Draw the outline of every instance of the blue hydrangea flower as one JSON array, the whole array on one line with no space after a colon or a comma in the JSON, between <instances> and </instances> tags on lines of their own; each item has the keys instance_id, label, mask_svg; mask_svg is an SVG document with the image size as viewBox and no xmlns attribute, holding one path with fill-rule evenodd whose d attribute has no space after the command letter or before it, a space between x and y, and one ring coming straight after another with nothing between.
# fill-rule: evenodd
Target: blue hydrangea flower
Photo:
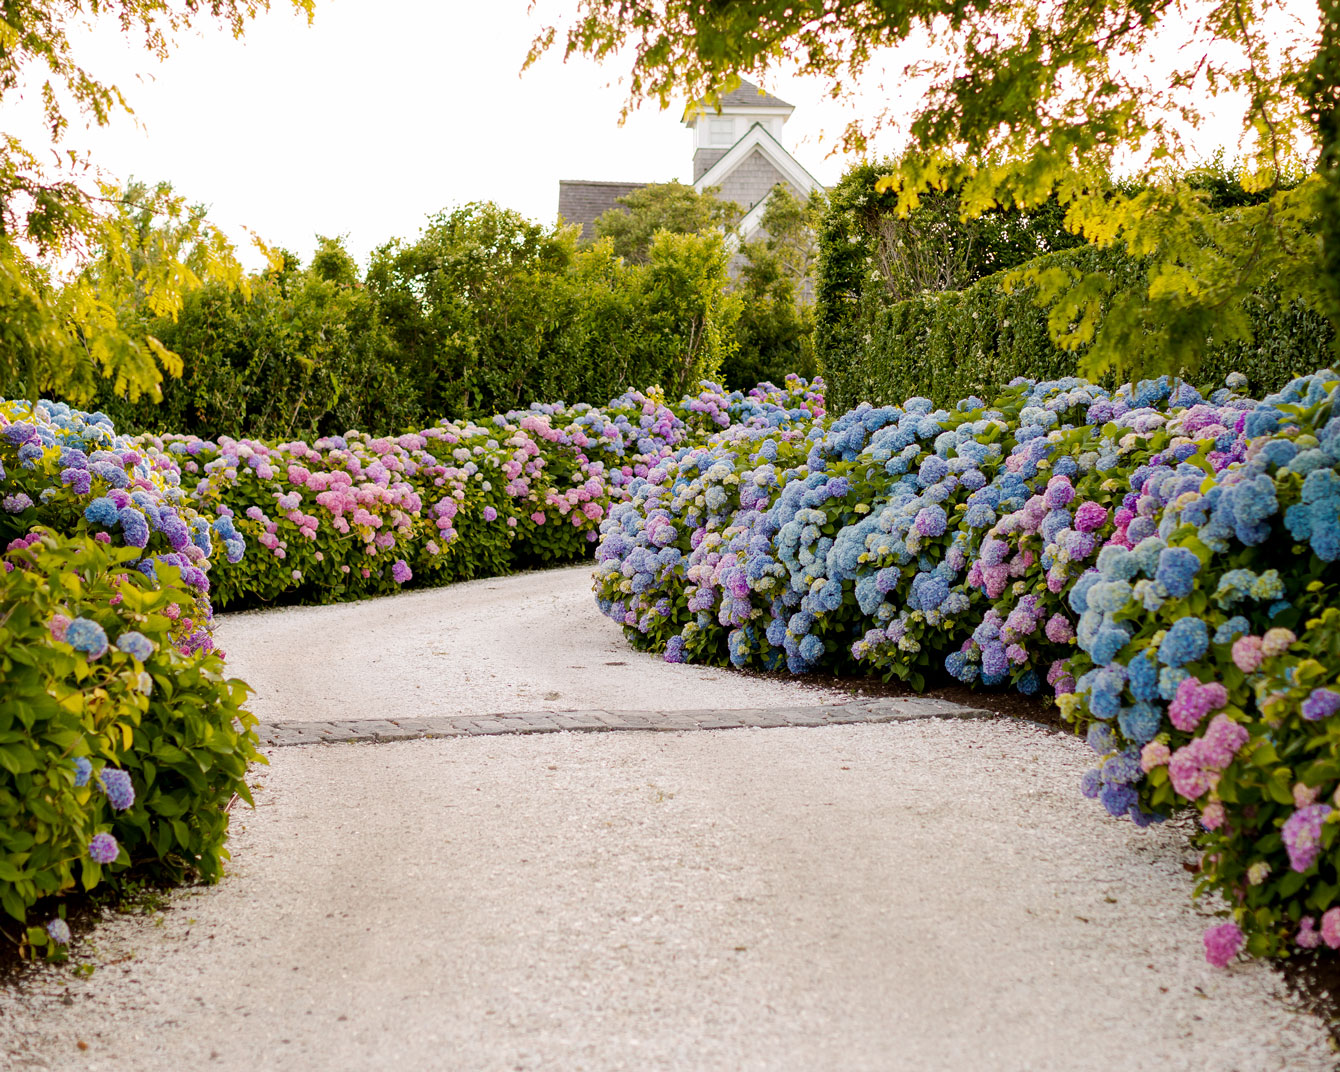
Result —
<instances>
[{"instance_id":1,"label":"blue hydrangea flower","mask_svg":"<svg viewBox=\"0 0 1340 1072\"><path fill-rule=\"evenodd\" d=\"M117 648L142 662L148 661L155 649L153 641L136 631L128 631L121 634L116 643Z\"/></svg>"},{"instance_id":2,"label":"blue hydrangea flower","mask_svg":"<svg viewBox=\"0 0 1340 1072\"><path fill-rule=\"evenodd\" d=\"M74 786L79 787L86 786L90 780L92 772L92 765L88 758L84 757L76 757L73 762L75 773Z\"/></svg>"},{"instance_id":3,"label":"blue hydrangea flower","mask_svg":"<svg viewBox=\"0 0 1340 1072\"><path fill-rule=\"evenodd\" d=\"M88 522L106 527L112 527L117 524L119 517L118 509L112 499L105 497L98 497L91 501L84 511L84 517Z\"/></svg>"},{"instance_id":4,"label":"blue hydrangea flower","mask_svg":"<svg viewBox=\"0 0 1340 1072\"><path fill-rule=\"evenodd\" d=\"M108 643L105 631L97 622L78 616L66 628L64 640L77 650L83 652L93 659L97 659L107 651Z\"/></svg>"},{"instance_id":5,"label":"blue hydrangea flower","mask_svg":"<svg viewBox=\"0 0 1340 1072\"><path fill-rule=\"evenodd\" d=\"M1209 632L1207 624L1201 619L1188 616L1176 621L1168 631L1159 647L1159 661L1166 666L1177 668L1202 658L1208 649L1209 641Z\"/></svg>"},{"instance_id":6,"label":"blue hydrangea flower","mask_svg":"<svg viewBox=\"0 0 1340 1072\"><path fill-rule=\"evenodd\" d=\"M1157 735L1161 727L1162 717L1160 710L1148 702L1140 701L1129 707L1123 708L1118 717L1118 725L1123 735L1128 739L1140 745L1147 743Z\"/></svg>"},{"instance_id":7,"label":"blue hydrangea flower","mask_svg":"<svg viewBox=\"0 0 1340 1072\"><path fill-rule=\"evenodd\" d=\"M1194 586L1194 579L1201 566L1200 560L1191 550L1180 547L1170 547L1162 551L1159 557L1154 579L1165 587L1171 597L1178 598L1189 596Z\"/></svg>"}]
</instances>

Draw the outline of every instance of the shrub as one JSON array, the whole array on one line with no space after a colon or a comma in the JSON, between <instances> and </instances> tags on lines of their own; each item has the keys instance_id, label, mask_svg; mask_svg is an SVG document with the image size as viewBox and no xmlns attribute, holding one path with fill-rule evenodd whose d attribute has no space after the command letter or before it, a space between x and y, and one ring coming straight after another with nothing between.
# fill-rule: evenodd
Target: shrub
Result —
<instances>
[{"instance_id":1,"label":"shrub","mask_svg":"<svg viewBox=\"0 0 1340 1072\"><path fill-rule=\"evenodd\" d=\"M258 758L251 729L254 719L240 708L246 686L224 678L222 659L214 652L183 653L196 598L173 567L160 567L157 583L134 568L137 549L111 546L86 535L67 538L41 528L8 545L0 585L0 692L6 697L0 711L0 908L21 923L36 903L76 888L115 887L132 867L141 876L178 880L189 875L212 881L220 876L228 821L225 807L234 793L250 801L244 778L248 763ZM27 933L31 945L47 945L47 933L36 926Z\"/></svg>"},{"instance_id":2,"label":"shrub","mask_svg":"<svg viewBox=\"0 0 1340 1072\"><path fill-rule=\"evenodd\" d=\"M866 295L838 321L822 308L818 347L835 411L866 401L879 404L927 392L938 405L952 405L964 389L991 397L1017 376L1046 380L1075 375L1081 354L1056 347L1049 335L1049 310L1039 303L1039 288L1033 285L1008 285L1008 274L987 277L961 291L932 294L890 305ZM1245 374L1255 391L1272 391L1322 361L1333 336L1327 320L1299 305L1282 306L1265 293L1248 307L1255 337L1251 343L1229 342L1210 349L1196 373L1196 382L1210 384L1235 371ZM1103 271L1123 279L1140 271L1140 265L1117 251L1087 247L1050 254L1022 266L1029 271Z\"/></svg>"},{"instance_id":3,"label":"shrub","mask_svg":"<svg viewBox=\"0 0 1340 1072\"><path fill-rule=\"evenodd\" d=\"M734 427L653 467L600 527L598 603L639 646L665 652L663 657L791 670L872 671L922 687L935 676L1038 693L1046 682L1099 759L1080 787L1113 814L1147 826L1175 808L1195 807L1201 815L1202 888L1223 893L1233 919L1207 934L1206 957L1221 964L1242 948L1259 955L1323 943L1340 949L1340 729L1338 578L1331 564L1340 558L1340 417L1332 417L1340 377L1330 372L1298 379L1259 404L1239 393L1244 377L1206 399L1186 384L1152 380L1111 391L1075 379L1011 385L991 406L969 397L948 411L923 398L778 430Z\"/></svg>"}]
</instances>

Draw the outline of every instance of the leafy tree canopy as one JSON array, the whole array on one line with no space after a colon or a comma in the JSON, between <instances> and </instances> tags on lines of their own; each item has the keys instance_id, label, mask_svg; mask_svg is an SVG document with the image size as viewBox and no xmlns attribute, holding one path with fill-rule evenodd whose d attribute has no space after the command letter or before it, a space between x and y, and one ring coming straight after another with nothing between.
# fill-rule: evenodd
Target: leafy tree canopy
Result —
<instances>
[{"instance_id":1,"label":"leafy tree canopy","mask_svg":"<svg viewBox=\"0 0 1340 1072\"><path fill-rule=\"evenodd\" d=\"M122 318L132 306L170 315L181 306L182 294L208 277L236 283L243 278L227 239L205 220L202 208L190 206L168 186L118 188L84 178L93 164L63 146L72 118L106 126L116 112L131 110L120 89L87 66L70 31L89 22L114 23L158 59L169 53L174 35L205 22L221 23L239 37L248 21L269 7L269 0L5 0L0 5L0 103L12 114L36 106L49 144L46 153L10 134L0 136L0 394L35 394L48 390L76 400L90 397L97 379L104 376L132 395L160 396L161 371L178 372L177 360L155 339L144 335L142 320ZM314 0L290 0L310 17ZM61 164L55 168L42 163L52 152ZM132 304L124 300L132 290L143 300Z\"/></svg>"},{"instance_id":2,"label":"leafy tree canopy","mask_svg":"<svg viewBox=\"0 0 1340 1072\"><path fill-rule=\"evenodd\" d=\"M615 254L623 257L630 263L647 263L654 235L661 229L676 234L701 234L713 230L730 231L744 215L742 207L734 202L717 199L717 188L708 188L700 193L693 186L677 182L648 184L616 200L622 208L611 209L595 221L596 236L611 239Z\"/></svg>"},{"instance_id":3,"label":"leafy tree canopy","mask_svg":"<svg viewBox=\"0 0 1340 1072\"><path fill-rule=\"evenodd\" d=\"M1103 273L1055 273L1028 277L1054 305L1051 321L1059 344L1084 351L1085 371L1175 371L1196 366L1208 343L1244 338L1251 332L1241 301L1266 284L1340 316L1340 0L1320 0L1319 35L1304 25L1290 41L1290 23L1277 0L1211 0L1194 8L1167 0L989 0L969 5L935 0L721 0L582 0L572 23L542 32L532 50L532 60L561 39L566 54L616 61L631 53L633 100L712 99L746 76L761 81L778 65L826 80L838 96L887 48L931 39L935 56L917 66L929 88L909 117L883 116L848 129L846 147L861 150L874 126L900 124L910 147L882 184L898 195L900 212L911 213L928 190L954 190L967 217L1001 206L1034 206L1056 197L1070 230L1101 246L1120 242L1149 266L1144 278L1125 288ZM1226 91L1245 99L1242 188L1270 196L1226 213L1211 207L1206 191L1176 179L1189 160L1179 132L1195 125ZM1158 40L1180 46L1171 70L1149 72ZM1130 170L1131 159L1146 161L1134 185L1116 185L1110 176Z\"/></svg>"},{"instance_id":4,"label":"leafy tree canopy","mask_svg":"<svg viewBox=\"0 0 1340 1072\"><path fill-rule=\"evenodd\" d=\"M737 333L740 349L722 371L727 387L746 389L766 380L780 385L789 372L808 377L815 375L813 281L818 258L817 229L827 203L823 194L815 190L805 202L800 201L786 184L777 185L768 199L760 221L762 237L741 245L742 258L735 283L743 302Z\"/></svg>"}]
</instances>

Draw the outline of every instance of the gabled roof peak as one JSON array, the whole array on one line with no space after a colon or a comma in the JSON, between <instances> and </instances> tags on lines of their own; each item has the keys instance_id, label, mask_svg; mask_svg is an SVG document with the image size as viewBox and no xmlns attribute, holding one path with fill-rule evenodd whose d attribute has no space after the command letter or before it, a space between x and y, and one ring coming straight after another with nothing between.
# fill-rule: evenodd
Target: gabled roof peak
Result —
<instances>
[{"instance_id":1,"label":"gabled roof peak","mask_svg":"<svg viewBox=\"0 0 1340 1072\"><path fill-rule=\"evenodd\" d=\"M686 124L693 122L699 114L707 112L736 112L758 110L776 111L785 109L788 115L794 110L794 106L765 91L754 83L741 79L738 86L725 93L711 95L687 105L683 119Z\"/></svg>"}]
</instances>

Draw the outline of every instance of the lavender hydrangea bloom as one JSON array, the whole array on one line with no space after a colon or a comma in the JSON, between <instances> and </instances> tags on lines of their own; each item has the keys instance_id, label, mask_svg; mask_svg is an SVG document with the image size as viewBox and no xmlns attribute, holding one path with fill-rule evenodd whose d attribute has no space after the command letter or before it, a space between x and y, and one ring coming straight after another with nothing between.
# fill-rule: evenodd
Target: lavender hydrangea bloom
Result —
<instances>
[{"instance_id":1,"label":"lavender hydrangea bloom","mask_svg":"<svg viewBox=\"0 0 1340 1072\"><path fill-rule=\"evenodd\" d=\"M152 655L155 649L154 642L137 631L127 631L118 638L116 645L118 649L142 662L147 661Z\"/></svg>"},{"instance_id":2,"label":"lavender hydrangea bloom","mask_svg":"<svg viewBox=\"0 0 1340 1072\"><path fill-rule=\"evenodd\" d=\"M99 778L101 785L111 807L117 811L124 811L134 804L135 794L131 777L128 772L113 768L109 768L102 771Z\"/></svg>"},{"instance_id":3,"label":"lavender hydrangea bloom","mask_svg":"<svg viewBox=\"0 0 1340 1072\"><path fill-rule=\"evenodd\" d=\"M143 549L147 544L150 536L147 522L143 513L133 507L128 506L121 509L118 514L124 540L127 545Z\"/></svg>"},{"instance_id":4,"label":"lavender hydrangea bloom","mask_svg":"<svg viewBox=\"0 0 1340 1072\"><path fill-rule=\"evenodd\" d=\"M1291 868L1297 872L1308 871L1320 853L1322 828L1326 818L1333 809L1327 804L1313 804L1295 811L1283 824L1281 833L1290 861Z\"/></svg>"},{"instance_id":5,"label":"lavender hydrangea bloom","mask_svg":"<svg viewBox=\"0 0 1340 1072\"><path fill-rule=\"evenodd\" d=\"M77 787L84 787L89 783L92 772L92 763L85 757L76 757L73 762L75 773L74 785Z\"/></svg>"},{"instance_id":6,"label":"lavender hydrangea bloom","mask_svg":"<svg viewBox=\"0 0 1340 1072\"><path fill-rule=\"evenodd\" d=\"M392 566L392 576L396 583L403 584L412 578L412 571L406 562L402 559L397 559Z\"/></svg>"},{"instance_id":7,"label":"lavender hydrangea bloom","mask_svg":"<svg viewBox=\"0 0 1340 1072\"><path fill-rule=\"evenodd\" d=\"M98 833L92 838L88 846L88 855L97 864L109 864L116 860L119 853L119 846L115 838L110 833Z\"/></svg>"},{"instance_id":8,"label":"lavender hydrangea bloom","mask_svg":"<svg viewBox=\"0 0 1340 1072\"><path fill-rule=\"evenodd\" d=\"M54 918L46 924L46 931L51 941L59 945L69 945L72 935L67 922L60 918Z\"/></svg>"},{"instance_id":9,"label":"lavender hydrangea bloom","mask_svg":"<svg viewBox=\"0 0 1340 1072\"><path fill-rule=\"evenodd\" d=\"M1313 690L1307 699L1303 702L1301 711L1303 718L1312 721L1319 721L1328 718L1340 710L1340 693L1328 688L1319 688Z\"/></svg>"}]
</instances>

